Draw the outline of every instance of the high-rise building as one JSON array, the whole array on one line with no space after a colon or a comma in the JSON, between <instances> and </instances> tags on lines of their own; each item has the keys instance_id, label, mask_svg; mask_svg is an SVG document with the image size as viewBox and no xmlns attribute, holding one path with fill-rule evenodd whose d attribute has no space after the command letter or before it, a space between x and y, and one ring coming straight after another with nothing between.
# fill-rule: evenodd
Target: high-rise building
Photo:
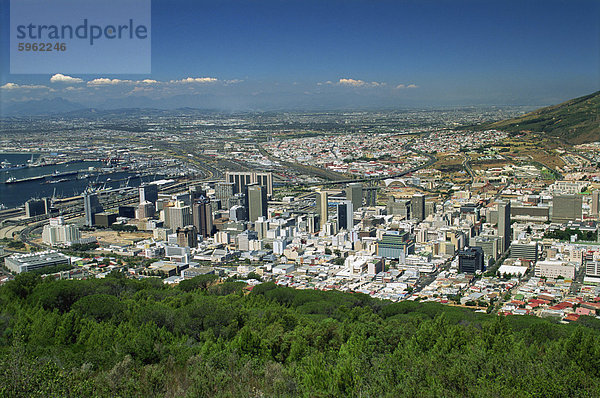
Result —
<instances>
[{"instance_id":1,"label":"high-rise building","mask_svg":"<svg viewBox=\"0 0 600 398\"><path fill-rule=\"evenodd\" d=\"M186 206L181 202L177 201L175 206L165 208L165 226L174 230L178 228L182 228L189 225L193 225L193 221L190 206Z\"/></svg>"},{"instance_id":2,"label":"high-rise building","mask_svg":"<svg viewBox=\"0 0 600 398\"><path fill-rule=\"evenodd\" d=\"M572 194L570 195L557 195L553 196L552 219L551 217L552 222L563 223L568 221L581 220L582 218L582 195Z\"/></svg>"},{"instance_id":3,"label":"high-rise building","mask_svg":"<svg viewBox=\"0 0 600 398\"><path fill-rule=\"evenodd\" d=\"M320 224L320 229L322 229L325 224L328 220L328 193L324 191L321 191L316 193L316 209L319 216Z\"/></svg>"},{"instance_id":4,"label":"high-rise building","mask_svg":"<svg viewBox=\"0 0 600 398\"><path fill-rule=\"evenodd\" d=\"M230 208L229 213L229 219L234 222L243 221L247 220L246 211L245 207L240 205L235 205Z\"/></svg>"},{"instance_id":5,"label":"high-rise building","mask_svg":"<svg viewBox=\"0 0 600 398\"><path fill-rule=\"evenodd\" d=\"M319 230L319 223L318 221L319 217L318 215L313 213L309 213L307 216L306 220L307 226L307 232L312 234L313 233L317 233Z\"/></svg>"},{"instance_id":6,"label":"high-rise building","mask_svg":"<svg viewBox=\"0 0 600 398\"><path fill-rule=\"evenodd\" d=\"M25 204L25 209L26 217L33 217L39 215L43 215L49 213L51 209L50 198L44 198L42 199L32 199L28 200Z\"/></svg>"},{"instance_id":7,"label":"high-rise building","mask_svg":"<svg viewBox=\"0 0 600 398\"><path fill-rule=\"evenodd\" d=\"M273 180L272 173L246 172L226 172L225 177L225 182L233 183L233 189L234 193L245 193L247 185L256 184L266 188L267 197L271 197L273 193Z\"/></svg>"},{"instance_id":8,"label":"high-rise building","mask_svg":"<svg viewBox=\"0 0 600 398\"><path fill-rule=\"evenodd\" d=\"M136 207L132 206L119 206L118 209L118 213L119 217L132 218L136 218Z\"/></svg>"},{"instance_id":9,"label":"high-rise building","mask_svg":"<svg viewBox=\"0 0 600 398\"><path fill-rule=\"evenodd\" d=\"M49 224L44 226L42 234L42 241L50 246L61 245L69 245L80 242L81 237L80 232L76 225L72 224L65 224L63 216L61 216L49 219Z\"/></svg>"},{"instance_id":10,"label":"high-rise building","mask_svg":"<svg viewBox=\"0 0 600 398\"><path fill-rule=\"evenodd\" d=\"M189 191L191 203L198 199L206 197L206 190L200 185L192 185L189 187Z\"/></svg>"},{"instance_id":11,"label":"high-rise building","mask_svg":"<svg viewBox=\"0 0 600 398\"><path fill-rule=\"evenodd\" d=\"M197 246L198 242L198 236L197 238L198 233L196 227L192 225L187 226L182 228L177 228L176 232L177 236L177 245L181 247L189 247L193 248Z\"/></svg>"},{"instance_id":12,"label":"high-rise building","mask_svg":"<svg viewBox=\"0 0 600 398\"><path fill-rule=\"evenodd\" d=\"M414 253L414 242L410 238L408 232L404 231L396 233L387 233L383 235L381 239L377 241L377 255L385 258L404 259L406 255Z\"/></svg>"},{"instance_id":13,"label":"high-rise building","mask_svg":"<svg viewBox=\"0 0 600 398\"><path fill-rule=\"evenodd\" d=\"M258 239L263 239L266 237L268 229L268 222L265 217L259 217L257 221L255 221L254 225L254 229L257 233Z\"/></svg>"},{"instance_id":14,"label":"high-rise building","mask_svg":"<svg viewBox=\"0 0 600 398\"><path fill-rule=\"evenodd\" d=\"M409 220L411 213L410 209L411 205L411 201L407 200L400 200L396 201L394 197L390 197L386 209L387 215L396 215Z\"/></svg>"},{"instance_id":15,"label":"high-rise building","mask_svg":"<svg viewBox=\"0 0 600 398\"><path fill-rule=\"evenodd\" d=\"M137 208L137 218L140 219L150 218L154 216L155 210L155 206L152 202L146 201L144 201L139 204Z\"/></svg>"},{"instance_id":16,"label":"high-rise building","mask_svg":"<svg viewBox=\"0 0 600 398\"><path fill-rule=\"evenodd\" d=\"M139 198L140 204L147 201L155 204L158 199L158 185L154 184L146 184L139 187Z\"/></svg>"},{"instance_id":17,"label":"high-rise building","mask_svg":"<svg viewBox=\"0 0 600 398\"><path fill-rule=\"evenodd\" d=\"M363 194L365 201L365 205L371 207L373 207L377 205L377 192L378 188L376 187L366 187L364 188L363 189Z\"/></svg>"},{"instance_id":18,"label":"high-rise building","mask_svg":"<svg viewBox=\"0 0 600 398\"><path fill-rule=\"evenodd\" d=\"M422 194L414 194L411 199L411 214L412 218L417 220L419 222L425 220L425 196Z\"/></svg>"},{"instance_id":19,"label":"high-rise building","mask_svg":"<svg viewBox=\"0 0 600 398\"><path fill-rule=\"evenodd\" d=\"M103 209L96 194L92 193L84 192L83 196L85 217L84 224L85 225L90 227L94 225L94 215L103 211Z\"/></svg>"},{"instance_id":20,"label":"high-rise building","mask_svg":"<svg viewBox=\"0 0 600 398\"><path fill-rule=\"evenodd\" d=\"M226 182L217 182L215 185L215 197L221 200L222 204L227 205L228 199L234 195L234 183L225 181Z\"/></svg>"},{"instance_id":21,"label":"high-rise building","mask_svg":"<svg viewBox=\"0 0 600 398\"><path fill-rule=\"evenodd\" d=\"M498 236L502 237L502 242L503 252L509 249L511 242L512 238L511 231L511 206L510 202L498 202Z\"/></svg>"},{"instance_id":22,"label":"high-rise building","mask_svg":"<svg viewBox=\"0 0 600 398\"><path fill-rule=\"evenodd\" d=\"M354 209L358 209L362 207L363 201L363 188L361 183L350 183L345 190L346 195L346 199L351 201Z\"/></svg>"},{"instance_id":23,"label":"high-rise building","mask_svg":"<svg viewBox=\"0 0 600 398\"><path fill-rule=\"evenodd\" d=\"M600 215L600 190L596 190L592 192L591 215L597 217Z\"/></svg>"},{"instance_id":24,"label":"high-rise building","mask_svg":"<svg viewBox=\"0 0 600 398\"><path fill-rule=\"evenodd\" d=\"M473 274L477 271L485 271L484 260L484 255L482 247L467 247L463 250L459 251L459 272Z\"/></svg>"},{"instance_id":25,"label":"high-rise building","mask_svg":"<svg viewBox=\"0 0 600 398\"><path fill-rule=\"evenodd\" d=\"M348 200L343 200L337 205L337 209L338 229L343 229L350 230L354 227L353 218L353 206L352 201Z\"/></svg>"},{"instance_id":26,"label":"high-rise building","mask_svg":"<svg viewBox=\"0 0 600 398\"><path fill-rule=\"evenodd\" d=\"M516 241L511 244L510 250L510 258L529 260L533 263L537 262L538 256L538 249L537 242L533 241Z\"/></svg>"},{"instance_id":27,"label":"high-rise building","mask_svg":"<svg viewBox=\"0 0 600 398\"><path fill-rule=\"evenodd\" d=\"M210 200L204 197L199 198L192 205L192 210L193 224L196 228L199 234L203 237L208 237L212 236L213 230L213 223L212 206Z\"/></svg>"},{"instance_id":28,"label":"high-rise building","mask_svg":"<svg viewBox=\"0 0 600 398\"><path fill-rule=\"evenodd\" d=\"M260 217L267 217L267 189L263 186L256 184L247 186L247 190L248 212L249 221L254 222Z\"/></svg>"},{"instance_id":29,"label":"high-rise building","mask_svg":"<svg viewBox=\"0 0 600 398\"><path fill-rule=\"evenodd\" d=\"M236 239L237 243L238 249L242 251L246 251L250 250L250 241L259 239L258 238L258 232L254 231L247 230L242 233L237 235Z\"/></svg>"}]
</instances>

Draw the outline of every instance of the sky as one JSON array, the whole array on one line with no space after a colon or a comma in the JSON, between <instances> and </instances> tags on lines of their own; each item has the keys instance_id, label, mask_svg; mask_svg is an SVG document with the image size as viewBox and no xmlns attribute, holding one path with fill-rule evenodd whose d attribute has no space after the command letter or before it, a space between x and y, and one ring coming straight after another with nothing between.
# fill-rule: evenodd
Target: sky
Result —
<instances>
[{"instance_id":1,"label":"sky","mask_svg":"<svg viewBox=\"0 0 600 398\"><path fill-rule=\"evenodd\" d=\"M58 97L87 106L110 107L132 106L173 107L185 106L229 110L380 108L479 105L548 105L600 90L600 1L527 1L464 1L430 0L410 1L346 0L212 1L152 0L151 49L151 74L67 74L58 70L47 74L9 74L9 1L0 0L0 106L23 101Z\"/></svg>"}]
</instances>

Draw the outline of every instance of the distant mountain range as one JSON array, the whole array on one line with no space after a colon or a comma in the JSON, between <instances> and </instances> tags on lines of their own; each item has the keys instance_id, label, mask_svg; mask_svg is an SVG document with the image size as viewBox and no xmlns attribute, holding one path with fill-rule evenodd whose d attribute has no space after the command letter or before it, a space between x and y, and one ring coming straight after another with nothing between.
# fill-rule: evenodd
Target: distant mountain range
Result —
<instances>
[{"instance_id":1,"label":"distant mountain range","mask_svg":"<svg viewBox=\"0 0 600 398\"><path fill-rule=\"evenodd\" d=\"M548 135L558 138L568 143L577 144L589 142L600 141L600 90L592 94L570 100L556 105L545 107L516 118L481 125L477 128L492 128L509 132L543 132Z\"/></svg>"},{"instance_id":2,"label":"distant mountain range","mask_svg":"<svg viewBox=\"0 0 600 398\"><path fill-rule=\"evenodd\" d=\"M0 114L3 116L19 116L46 115L62 113L85 109L86 107L59 97L60 98L33 100L20 102L9 104L2 106Z\"/></svg>"}]
</instances>

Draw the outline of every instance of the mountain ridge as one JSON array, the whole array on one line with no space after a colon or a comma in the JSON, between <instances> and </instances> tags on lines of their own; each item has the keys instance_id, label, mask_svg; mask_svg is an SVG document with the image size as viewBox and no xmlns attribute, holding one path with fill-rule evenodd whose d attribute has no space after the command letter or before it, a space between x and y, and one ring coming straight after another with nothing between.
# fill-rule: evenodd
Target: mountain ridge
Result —
<instances>
[{"instance_id":1,"label":"mountain ridge","mask_svg":"<svg viewBox=\"0 0 600 398\"><path fill-rule=\"evenodd\" d=\"M600 141L600 90L593 93L554 105L544 107L515 118L479 125L478 128L485 128L502 130L508 132L542 132L571 144L579 144Z\"/></svg>"}]
</instances>

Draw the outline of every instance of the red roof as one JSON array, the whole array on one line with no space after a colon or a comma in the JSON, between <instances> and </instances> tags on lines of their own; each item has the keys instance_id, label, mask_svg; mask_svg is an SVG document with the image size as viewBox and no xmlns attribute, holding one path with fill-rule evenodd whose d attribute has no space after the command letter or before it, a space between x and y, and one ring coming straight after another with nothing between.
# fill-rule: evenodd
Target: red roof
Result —
<instances>
[{"instance_id":1,"label":"red roof","mask_svg":"<svg viewBox=\"0 0 600 398\"><path fill-rule=\"evenodd\" d=\"M568 302L562 302L550 307L550 309L555 310L562 310L568 308L572 308L573 306L573 304Z\"/></svg>"},{"instance_id":2,"label":"red roof","mask_svg":"<svg viewBox=\"0 0 600 398\"><path fill-rule=\"evenodd\" d=\"M565 320L570 321L577 321L579 319L580 315L574 314L568 314L565 318Z\"/></svg>"}]
</instances>

